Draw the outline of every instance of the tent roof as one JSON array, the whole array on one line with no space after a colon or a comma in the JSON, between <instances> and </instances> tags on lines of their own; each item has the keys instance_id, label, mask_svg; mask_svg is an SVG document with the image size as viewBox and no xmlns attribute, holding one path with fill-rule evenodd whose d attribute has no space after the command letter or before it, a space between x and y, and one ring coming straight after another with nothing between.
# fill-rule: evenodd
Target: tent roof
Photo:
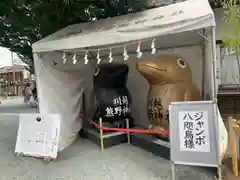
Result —
<instances>
[{"instance_id":1,"label":"tent roof","mask_svg":"<svg viewBox=\"0 0 240 180\"><path fill-rule=\"evenodd\" d=\"M99 20L94 22L71 25L39 41L32 45L33 52L62 51L82 49L83 50L87 48L93 48L132 42L140 40L159 36L163 35L172 34L195 30L215 26L215 21L213 12L207 0L189 0L167 6L166 6L148 10L133 14L130 14L113 18Z\"/></svg>"}]
</instances>

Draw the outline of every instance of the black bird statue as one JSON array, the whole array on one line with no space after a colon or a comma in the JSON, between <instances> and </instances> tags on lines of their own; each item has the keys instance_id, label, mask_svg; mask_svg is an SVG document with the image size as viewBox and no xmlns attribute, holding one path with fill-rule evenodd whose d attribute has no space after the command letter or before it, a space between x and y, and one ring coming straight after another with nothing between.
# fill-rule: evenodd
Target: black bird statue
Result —
<instances>
[{"instance_id":1,"label":"black bird statue","mask_svg":"<svg viewBox=\"0 0 240 180\"><path fill-rule=\"evenodd\" d=\"M131 97L126 85L128 76L129 69L126 64L118 64L113 63L109 64L102 64L96 67L93 79L94 86L93 84L92 99L92 108L90 113L92 120L98 123L99 118L102 117L103 125L107 127L121 127L125 126L125 118L131 119L131 111L130 107L131 103Z\"/></svg>"}]
</instances>

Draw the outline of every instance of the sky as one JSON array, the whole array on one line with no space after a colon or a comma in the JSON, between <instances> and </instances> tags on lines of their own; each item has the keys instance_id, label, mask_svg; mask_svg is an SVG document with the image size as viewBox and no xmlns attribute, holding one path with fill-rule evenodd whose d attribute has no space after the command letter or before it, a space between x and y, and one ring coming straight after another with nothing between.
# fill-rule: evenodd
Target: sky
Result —
<instances>
[{"instance_id":1,"label":"sky","mask_svg":"<svg viewBox=\"0 0 240 180\"><path fill-rule=\"evenodd\" d=\"M7 66L11 66L12 64L11 55L11 51L8 50L8 49L1 47L0 48L0 67ZM14 59L19 59L15 53L14 54Z\"/></svg>"}]
</instances>

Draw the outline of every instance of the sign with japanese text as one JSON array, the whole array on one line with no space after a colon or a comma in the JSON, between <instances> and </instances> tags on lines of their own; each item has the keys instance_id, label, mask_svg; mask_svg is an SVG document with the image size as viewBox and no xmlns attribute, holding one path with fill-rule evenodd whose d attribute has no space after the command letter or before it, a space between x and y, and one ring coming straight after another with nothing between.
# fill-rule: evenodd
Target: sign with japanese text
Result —
<instances>
[{"instance_id":1,"label":"sign with japanese text","mask_svg":"<svg viewBox=\"0 0 240 180\"><path fill-rule=\"evenodd\" d=\"M162 103L161 98L157 97L152 97L148 99L148 104L147 108L148 112L148 117L151 123L152 122L158 124L162 127L164 128L168 128L169 126L169 114L168 110L166 110L164 111Z\"/></svg>"},{"instance_id":2,"label":"sign with japanese text","mask_svg":"<svg viewBox=\"0 0 240 180\"><path fill-rule=\"evenodd\" d=\"M208 112L206 111L183 111L179 112L179 128L180 146L180 150L183 151L188 151L205 152L209 152L210 150L210 145L208 127Z\"/></svg>"},{"instance_id":3,"label":"sign with japanese text","mask_svg":"<svg viewBox=\"0 0 240 180\"><path fill-rule=\"evenodd\" d=\"M59 142L60 132L61 116L58 114L53 114L43 115L36 113L34 114L20 114L19 121L19 125L15 149L15 153L17 153L22 154L26 156L39 157L51 157L52 159L56 159L57 157L58 148Z\"/></svg>"},{"instance_id":4,"label":"sign with japanese text","mask_svg":"<svg viewBox=\"0 0 240 180\"><path fill-rule=\"evenodd\" d=\"M152 98L148 100L148 115L149 119L156 121L161 121L163 117L162 110L162 103L160 98Z\"/></svg>"},{"instance_id":5,"label":"sign with japanese text","mask_svg":"<svg viewBox=\"0 0 240 180\"><path fill-rule=\"evenodd\" d=\"M170 136L170 145L171 159L174 164L190 165L199 166L214 167L218 167L220 160L220 154L218 150L220 142L219 139L219 134L217 122L221 120L217 118L219 118L216 114L217 104L212 101L187 101L185 102L171 102L169 109Z\"/></svg>"},{"instance_id":6,"label":"sign with japanese text","mask_svg":"<svg viewBox=\"0 0 240 180\"><path fill-rule=\"evenodd\" d=\"M106 107L106 112L105 116L108 117L122 116L126 116L130 114L130 110L128 98L127 96L120 96L118 97L113 99L113 106L115 107L108 106L110 107Z\"/></svg>"}]
</instances>

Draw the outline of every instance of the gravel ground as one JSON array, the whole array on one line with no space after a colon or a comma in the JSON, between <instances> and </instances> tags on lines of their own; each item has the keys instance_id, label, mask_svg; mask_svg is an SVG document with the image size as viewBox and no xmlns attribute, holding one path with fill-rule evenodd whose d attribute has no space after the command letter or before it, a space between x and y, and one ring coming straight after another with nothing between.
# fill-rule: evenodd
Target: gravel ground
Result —
<instances>
[{"instance_id":1,"label":"gravel ground","mask_svg":"<svg viewBox=\"0 0 240 180\"><path fill-rule=\"evenodd\" d=\"M65 150L59 153L58 159L53 162L45 162L38 159L23 157L14 157L14 150L18 125L18 113L23 112L37 112L37 109L28 107L22 103L20 98L4 101L0 106L0 180L164 180L162 179L171 180L171 167L169 161L154 155L139 148L127 144L123 144L106 149L104 153L101 153L99 147L86 139L79 139L71 146ZM177 166L177 174L178 180L212 180L214 179L211 173L201 168L195 168L184 166ZM2 113L17 113L15 114L1 114Z\"/></svg>"}]
</instances>

